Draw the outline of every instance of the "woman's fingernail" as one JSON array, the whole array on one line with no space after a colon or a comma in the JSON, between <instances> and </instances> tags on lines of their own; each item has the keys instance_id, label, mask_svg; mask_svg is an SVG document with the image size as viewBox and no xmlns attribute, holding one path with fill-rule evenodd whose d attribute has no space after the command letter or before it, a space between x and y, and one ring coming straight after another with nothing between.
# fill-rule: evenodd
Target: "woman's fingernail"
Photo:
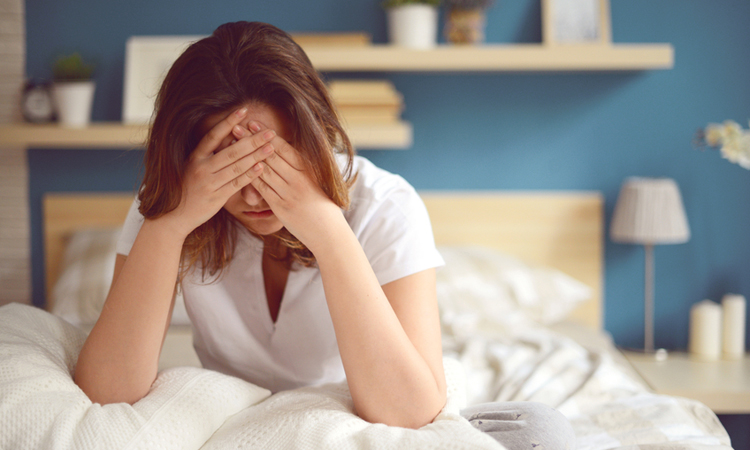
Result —
<instances>
[{"instance_id":1,"label":"woman's fingernail","mask_svg":"<svg viewBox=\"0 0 750 450\"><path fill-rule=\"evenodd\" d=\"M245 135L245 130L241 127L239 125L235 125L233 128L233 132L236 136L241 137Z\"/></svg>"},{"instance_id":2,"label":"woman's fingernail","mask_svg":"<svg viewBox=\"0 0 750 450\"><path fill-rule=\"evenodd\" d=\"M260 131L261 127L260 126L257 122L252 122L249 124L249 128L254 132L256 132Z\"/></svg>"},{"instance_id":3,"label":"woman's fingernail","mask_svg":"<svg viewBox=\"0 0 750 450\"><path fill-rule=\"evenodd\" d=\"M262 153L268 154L272 153L274 151L274 147L270 144L264 146L262 151L264 152Z\"/></svg>"},{"instance_id":4,"label":"woman's fingernail","mask_svg":"<svg viewBox=\"0 0 750 450\"><path fill-rule=\"evenodd\" d=\"M269 130L263 134L263 138L267 140L271 140L275 135L275 133L273 130Z\"/></svg>"},{"instance_id":5,"label":"woman's fingernail","mask_svg":"<svg viewBox=\"0 0 750 450\"><path fill-rule=\"evenodd\" d=\"M255 172L260 172L262 169L262 165L259 163L258 163L252 167Z\"/></svg>"},{"instance_id":6,"label":"woman's fingernail","mask_svg":"<svg viewBox=\"0 0 750 450\"><path fill-rule=\"evenodd\" d=\"M245 107L243 107L235 112L235 114L239 117L244 117L247 113L248 109Z\"/></svg>"}]
</instances>

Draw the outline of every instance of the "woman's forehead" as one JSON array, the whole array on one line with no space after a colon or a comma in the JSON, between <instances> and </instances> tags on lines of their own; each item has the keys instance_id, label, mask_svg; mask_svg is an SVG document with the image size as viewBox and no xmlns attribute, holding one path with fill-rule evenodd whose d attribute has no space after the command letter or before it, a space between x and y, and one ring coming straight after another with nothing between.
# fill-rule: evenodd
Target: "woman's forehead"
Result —
<instances>
[{"instance_id":1,"label":"woman's forehead","mask_svg":"<svg viewBox=\"0 0 750 450\"><path fill-rule=\"evenodd\" d=\"M261 103L250 103L242 105L248 109L246 117L239 124L245 128L248 128L250 123L254 121L259 123L262 128L269 128L274 130L283 138L289 142L290 137L289 126L283 115L279 113L276 109ZM231 114L240 108L240 107L234 109L209 115L200 123L200 131L203 136L206 133L212 128Z\"/></svg>"}]
</instances>

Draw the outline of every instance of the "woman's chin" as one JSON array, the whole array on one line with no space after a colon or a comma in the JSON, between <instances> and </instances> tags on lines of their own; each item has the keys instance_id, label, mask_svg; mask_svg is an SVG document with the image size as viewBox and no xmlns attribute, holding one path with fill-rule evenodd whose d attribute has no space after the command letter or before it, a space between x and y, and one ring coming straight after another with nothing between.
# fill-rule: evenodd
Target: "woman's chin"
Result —
<instances>
[{"instance_id":1,"label":"woman's chin","mask_svg":"<svg viewBox=\"0 0 750 450\"><path fill-rule=\"evenodd\" d=\"M248 230L258 235L265 236L273 234L279 231L283 228L283 224L274 217L269 218L265 220L255 220L251 221L247 220L241 222Z\"/></svg>"}]
</instances>

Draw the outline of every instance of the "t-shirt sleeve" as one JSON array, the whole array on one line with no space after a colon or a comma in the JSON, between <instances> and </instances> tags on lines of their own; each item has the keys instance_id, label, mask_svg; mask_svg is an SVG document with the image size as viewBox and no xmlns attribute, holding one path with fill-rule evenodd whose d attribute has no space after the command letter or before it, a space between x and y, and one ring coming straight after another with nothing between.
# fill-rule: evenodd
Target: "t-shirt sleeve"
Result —
<instances>
[{"instance_id":1,"label":"t-shirt sleeve","mask_svg":"<svg viewBox=\"0 0 750 450\"><path fill-rule=\"evenodd\" d=\"M355 231L377 278L381 285L424 270L444 265L444 261L436 248L429 216L423 202L415 190L403 180L381 199L360 199L358 206L366 211L359 225L359 232Z\"/></svg>"},{"instance_id":2,"label":"t-shirt sleeve","mask_svg":"<svg viewBox=\"0 0 750 450\"><path fill-rule=\"evenodd\" d=\"M139 211L139 202L137 198L133 201L124 223L120 237L116 245L116 253L124 255L128 255L133 245L137 235L143 223L144 218Z\"/></svg>"}]
</instances>

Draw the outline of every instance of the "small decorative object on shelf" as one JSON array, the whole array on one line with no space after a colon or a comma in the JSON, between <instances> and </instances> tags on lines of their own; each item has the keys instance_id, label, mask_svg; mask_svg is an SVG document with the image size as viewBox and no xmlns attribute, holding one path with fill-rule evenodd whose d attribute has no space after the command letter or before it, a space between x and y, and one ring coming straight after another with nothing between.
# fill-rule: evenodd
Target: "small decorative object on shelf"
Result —
<instances>
[{"instance_id":1,"label":"small decorative object on shelf","mask_svg":"<svg viewBox=\"0 0 750 450\"><path fill-rule=\"evenodd\" d=\"M720 150L722 157L746 169L750 170L750 130L743 129L737 122L727 120L723 124L713 123L708 124L705 129L702 129L697 132L696 141L697 146L702 148L706 146Z\"/></svg>"},{"instance_id":2,"label":"small decorative object on shelf","mask_svg":"<svg viewBox=\"0 0 750 450\"><path fill-rule=\"evenodd\" d=\"M484 42L485 38L486 10L493 5L493 0L446 0L447 15L444 32L446 40L453 44L479 44Z\"/></svg>"},{"instance_id":3,"label":"small decorative object on shelf","mask_svg":"<svg viewBox=\"0 0 750 450\"><path fill-rule=\"evenodd\" d=\"M55 120L55 113L54 102L52 98L51 84L46 82L31 80L25 84L22 96L21 105L22 113L25 120L32 123L46 123Z\"/></svg>"},{"instance_id":4,"label":"small decorative object on shelf","mask_svg":"<svg viewBox=\"0 0 750 450\"><path fill-rule=\"evenodd\" d=\"M435 47L437 43L438 11L440 0L387 0L381 4L387 13L389 39L391 44L398 46L415 49L429 49Z\"/></svg>"},{"instance_id":5,"label":"small decorative object on shelf","mask_svg":"<svg viewBox=\"0 0 750 450\"><path fill-rule=\"evenodd\" d=\"M609 0L542 0L542 24L543 44L551 45L611 44L611 22L609 8Z\"/></svg>"},{"instance_id":6,"label":"small decorative object on shelf","mask_svg":"<svg viewBox=\"0 0 750 450\"><path fill-rule=\"evenodd\" d=\"M92 78L95 64L85 62L79 52L59 57L53 65L53 76L54 80L53 93L59 120L61 125L74 128L82 128L89 124L91 116L91 110L95 88L95 84Z\"/></svg>"}]
</instances>

